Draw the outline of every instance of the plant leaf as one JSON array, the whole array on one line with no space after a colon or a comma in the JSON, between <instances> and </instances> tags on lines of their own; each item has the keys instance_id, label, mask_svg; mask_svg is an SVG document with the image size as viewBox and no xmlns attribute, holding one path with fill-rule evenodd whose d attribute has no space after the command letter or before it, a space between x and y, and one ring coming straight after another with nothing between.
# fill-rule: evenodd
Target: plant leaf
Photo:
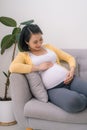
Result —
<instances>
[{"instance_id":1,"label":"plant leaf","mask_svg":"<svg viewBox=\"0 0 87 130\"><path fill-rule=\"evenodd\" d=\"M12 27L16 27L17 25L16 21L13 19L9 17L5 17L4 16L0 17L0 22L5 25L8 26Z\"/></svg>"},{"instance_id":2,"label":"plant leaf","mask_svg":"<svg viewBox=\"0 0 87 130\"><path fill-rule=\"evenodd\" d=\"M3 71L3 74L7 77L9 76Z\"/></svg>"},{"instance_id":3,"label":"plant leaf","mask_svg":"<svg viewBox=\"0 0 87 130\"><path fill-rule=\"evenodd\" d=\"M17 27L19 28L14 28L13 33L12 31L12 36L13 34L15 38L15 42L19 42L19 38L21 30L21 28Z\"/></svg>"},{"instance_id":4,"label":"plant leaf","mask_svg":"<svg viewBox=\"0 0 87 130\"><path fill-rule=\"evenodd\" d=\"M1 54L3 54L6 48L7 50L9 48L14 44L15 40L14 35L8 34L10 35L6 35L5 38L4 36L1 42Z\"/></svg>"},{"instance_id":5,"label":"plant leaf","mask_svg":"<svg viewBox=\"0 0 87 130\"><path fill-rule=\"evenodd\" d=\"M17 34L21 32L21 28L17 27L16 29L15 27L12 33L13 34Z\"/></svg>"},{"instance_id":6,"label":"plant leaf","mask_svg":"<svg viewBox=\"0 0 87 130\"><path fill-rule=\"evenodd\" d=\"M20 23L22 25L29 25L33 23L34 21L35 20L31 20L27 21Z\"/></svg>"}]
</instances>

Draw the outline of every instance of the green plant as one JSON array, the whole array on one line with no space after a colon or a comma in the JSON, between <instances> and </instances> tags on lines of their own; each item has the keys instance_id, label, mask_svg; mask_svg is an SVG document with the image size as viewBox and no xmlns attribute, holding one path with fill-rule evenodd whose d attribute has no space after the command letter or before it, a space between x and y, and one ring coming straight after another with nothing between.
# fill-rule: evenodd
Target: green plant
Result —
<instances>
[{"instance_id":1,"label":"green plant","mask_svg":"<svg viewBox=\"0 0 87 130\"><path fill-rule=\"evenodd\" d=\"M19 44L19 38L21 30L21 25L28 25L34 22L34 20L31 20L20 23L17 27L17 23L13 18L7 17L2 16L1 18L0 16L0 22L6 26L11 27L12 27L12 33L7 35L2 38L1 43L1 54L3 54L4 53L6 49L11 48L9 47L14 46L13 49L12 57L11 61L13 61L15 56L16 47L18 46L18 48L21 52L22 50L19 45L18 42ZM10 83L10 74L11 74L8 69L7 75L5 72L3 72L6 77L5 88L4 98L3 99L1 98L3 100L9 100L9 98L7 96L8 90Z\"/></svg>"}]
</instances>

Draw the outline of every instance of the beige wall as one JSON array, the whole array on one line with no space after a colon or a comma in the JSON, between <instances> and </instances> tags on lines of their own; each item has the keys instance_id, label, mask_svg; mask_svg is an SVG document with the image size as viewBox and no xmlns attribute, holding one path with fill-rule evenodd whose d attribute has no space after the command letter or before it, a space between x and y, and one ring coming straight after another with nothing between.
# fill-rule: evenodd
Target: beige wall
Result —
<instances>
[{"instance_id":1,"label":"beige wall","mask_svg":"<svg viewBox=\"0 0 87 130\"><path fill-rule=\"evenodd\" d=\"M37 24L41 27L44 33L44 42L51 43L58 46L60 48L87 48L87 0L0 0L0 16L9 16L16 19L18 23L22 21L25 21L29 19L34 19ZM2 36L8 32L8 28L4 28L0 23L0 39L1 41Z\"/></svg>"}]
</instances>

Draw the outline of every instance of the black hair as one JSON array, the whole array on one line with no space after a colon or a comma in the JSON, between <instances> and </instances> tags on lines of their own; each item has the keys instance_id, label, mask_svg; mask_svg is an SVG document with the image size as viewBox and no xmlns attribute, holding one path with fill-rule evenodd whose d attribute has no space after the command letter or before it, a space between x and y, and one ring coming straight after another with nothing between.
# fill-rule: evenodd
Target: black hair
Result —
<instances>
[{"instance_id":1,"label":"black hair","mask_svg":"<svg viewBox=\"0 0 87 130\"><path fill-rule=\"evenodd\" d=\"M19 40L19 45L23 51L29 51L29 45L26 44L27 41L28 43L30 39L32 34L36 34L40 33L43 34L39 26L35 24L32 24L24 26L21 32Z\"/></svg>"}]
</instances>

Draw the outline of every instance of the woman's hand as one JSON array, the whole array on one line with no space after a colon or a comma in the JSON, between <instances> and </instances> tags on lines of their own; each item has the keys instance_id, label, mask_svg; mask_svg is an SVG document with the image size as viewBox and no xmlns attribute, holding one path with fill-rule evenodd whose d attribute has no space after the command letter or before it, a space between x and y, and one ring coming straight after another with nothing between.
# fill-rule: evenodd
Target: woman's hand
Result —
<instances>
[{"instance_id":1,"label":"woman's hand","mask_svg":"<svg viewBox=\"0 0 87 130\"><path fill-rule=\"evenodd\" d=\"M51 62L45 62L39 65L39 71L43 71L48 69L53 66L53 63Z\"/></svg>"},{"instance_id":2,"label":"woman's hand","mask_svg":"<svg viewBox=\"0 0 87 130\"><path fill-rule=\"evenodd\" d=\"M73 66L70 71L68 73L66 78L64 82L64 84L69 84L72 80L74 76L75 70L75 68Z\"/></svg>"},{"instance_id":3,"label":"woman's hand","mask_svg":"<svg viewBox=\"0 0 87 130\"><path fill-rule=\"evenodd\" d=\"M37 71L43 71L48 69L53 66L53 63L51 62L45 62L37 66L33 66L32 68L32 72Z\"/></svg>"}]
</instances>

